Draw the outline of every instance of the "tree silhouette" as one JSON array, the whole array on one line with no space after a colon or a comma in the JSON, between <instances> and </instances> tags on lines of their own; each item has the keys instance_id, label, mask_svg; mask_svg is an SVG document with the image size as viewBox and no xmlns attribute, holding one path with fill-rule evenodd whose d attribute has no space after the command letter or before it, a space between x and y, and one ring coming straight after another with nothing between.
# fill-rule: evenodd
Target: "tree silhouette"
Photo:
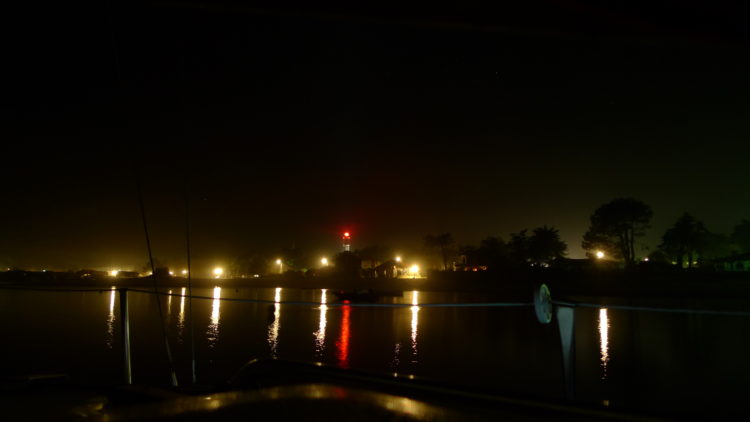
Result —
<instances>
[{"instance_id":1,"label":"tree silhouette","mask_svg":"<svg viewBox=\"0 0 750 422\"><path fill-rule=\"evenodd\" d=\"M561 240L557 229L544 225L533 230L532 234L528 239L528 257L534 264L549 264L550 262L565 256L567 248L567 244Z\"/></svg>"},{"instance_id":2,"label":"tree silhouette","mask_svg":"<svg viewBox=\"0 0 750 422\"><path fill-rule=\"evenodd\" d=\"M528 230L524 229L519 232L510 234L510 240L508 243L508 247L509 259L515 264L527 264L530 258L530 239L527 234Z\"/></svg>"},{"instance_id":3,"label":"tree silhouette","mask_svg":"<svg viewBox=\"0 0 750 422\"><path fill-rule=\"evenodd\" d=\"M743 219L740 223L735 226L731 235L731 241L739 247L741 252L745 253L750 252L750 221Z\"/></svg>"},{"instance_id":4,"label":"tree silhouette","mask_svg":"<svg viewBox=\"0 0 750 422\"><path fill-rule=\"evenodd\" d=\"M729 236L719 233L713 233L709 232L707 235L706 243L701 254L699 260L713 260L726 257L732 255L734 251Z\"/></svg>"},{"instance_id":5,"label":"tree silhouette","mask_svg":"<svg viewBox=\"0 0 750 422\"><path fill-rule=\"evenodd\" d=\"M643 236L653 215L651 208L643 202L630 198L617 198L608 203L601 206L590 216L591 224L583 239L582 246L590 255L595 251L600 249L614 257L623 259L627 267L634 265L635 259L635 238Z\"/></svg>"},{"instance_id":6,"label":"tree silhouette","mask_svg":"<svg viewBox=\"0 0 750 422\"><path fill-rule=\"evenodd\" d=\"M161 270L158 272L163 273L165 268L168 274L168 265L167 261L154 257L153 260L153 266L155 270ZM145 274L151 273L152 269L151 262L150 260L144 263L141 267L141 273L147 273Z\"/></svg>"},{"instance_id":7,"label":"tree silhouette","mask_svg":"<svg viewBox=\"0 0 750 422\"><path fill-rule=\"evenodd\" d=\"M678 266L682 269L684 259L687 259L687 267L691 268L699 255L702 255L709 243L709 233L702 222L698 221L688 213L684 213L673 226L666 231L662 237L662 242L658 247L677 262Z\"/></svg>"},{"instance_id":8,"label":"tree silhouette","mask_svg":"<svg viewBox=\"0 0 750 422\"><path fill-rule=\"evenodd\" d=\"M270 272L278 272L278 267L274 268L275 264L270 264L276 260L267 254L253 253L245 253L238 256L230 263L228 270L229 274L236 276L241 275L266 274L271 269L276 270Z\"/></svg>"},{"instance_id":9,"label":"tree silhouette","mask_svg":"<svg viewBox=\"0 0 750 422\"><path fill-rule=\"evenodd\" d=\"M334 256L335 272L338 274L349 277L359 277L361 272L361 258L356 254L350 251L343 251Z\"/></svg>"},{"instance_id":10,"label":"tree silhouette","mask_svg":"<svg viewBox=\"0 0 750 422\"><path fill-rule=\"evenodd\" d=\"M444 270L448 270L448 262L454 241L452 235L449 233L442 233L437 235L428 235L424 237L424 243L426 248L438 252L442 260Z\"/></svg>"},{"instance_id":11,"label":"tree silhouette","mask_svg":"<svg viewBox=\"0 0 750 422\"><path fill-rule=\"evenodd\" d=\"M480 266L499 267L505 265L508 258L508 245L499 237L491 237L486 238L481 241L479 247L469 246L463 246L460 250L460 254L465 257L465 264L472 266L478 265Z\"/></svg>"},{"instance_id":12,"label":"tree silhouette","mask_svg":"<svg viewBox=\"0 0 750 422\"><path fill-rule=\"evenodd\" d=\"M380 245L376 245L372 246L367 246L356 251L357 255L364 259L369 259L384 262L394 258L395 254L393 252L391 248Z\"/></svg>"},{"instance_id":13,"label":"tree silhouette","mask_svg":"<svg viewBox=\"0 0 750 422\"><path fill-rule=\"evenodd\" d=\"M499 237L487 237L481 241L477 252L483 265L499 266L507 259L508 251L507 244Z\"/></svg>"},{"instance_id":14,"label":"tree silhouette","mask_svg":"<svg viewBox=\"0 0 750 422\"><path fill-rule=\"evenodd\" d=\"M285 272L286 271L292 270L296 271L304 269L309 260L304 250L299 247L293 246L291 247L282 248L279 255L280 255L283 262Z\"/></svg>"}]
</instances>

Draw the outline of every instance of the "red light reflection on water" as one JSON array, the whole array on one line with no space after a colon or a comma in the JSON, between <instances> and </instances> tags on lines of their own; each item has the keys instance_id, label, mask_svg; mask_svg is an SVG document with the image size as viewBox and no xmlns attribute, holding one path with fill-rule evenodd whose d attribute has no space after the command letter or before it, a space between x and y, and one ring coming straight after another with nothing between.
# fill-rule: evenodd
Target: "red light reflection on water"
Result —
<instances>
[{"instance_id":1,"label":"red light reflection on water","mask_svg":"<svg viewBox=\"0 0 750 422\"><path fill-rule=\"evenodd\" d=\"M339 340L336 342L338 366L342 368L349 368L349 349L350 327L350 306L345 305L341 307L342 311L341 326L341 332ZM348 301L344 301L344 303L348 303Z\"/></svg>"}]
</instances>

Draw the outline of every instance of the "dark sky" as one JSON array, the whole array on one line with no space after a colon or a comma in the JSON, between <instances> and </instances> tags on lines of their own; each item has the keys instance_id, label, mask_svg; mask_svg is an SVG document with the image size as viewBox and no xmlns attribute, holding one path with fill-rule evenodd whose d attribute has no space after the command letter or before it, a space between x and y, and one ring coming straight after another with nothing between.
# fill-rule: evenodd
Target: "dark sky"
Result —
<instances>
[{"instance_id":1,"label":"dark sky","mask_svg":"<svg viewBox=\"0 0 750 422\"><path fill-rule=\"evenodd\" d=\"M727 232L742 218L750 218L750 201L745 197L750 179L748 45L747 28L730 2L649 2L650 7L620 6L603 9L592 2L537 1L497 10L477 3L421 9L379 3L378 7L237 2L197 7L187 2L122 4L117 2L22 6L6 31L4 97L0 264L34 268L141 267L146 259L135 181L141 180L156 257L182 267L186 191L191 199L194 253L197 265L213 265L253 251L273 251L294 245L329 256L337 250L340 230L354 231L356 247L381 243L408 253L419 248L424 234L450 231L461 245L547 223L560 229L573 257L581 257L580 240L595 207L617 196L633 196L650 204L656 215L647 242L653 248L662 232L684 211L690 211L714 231Z\"/></svg>"}]
</instances>

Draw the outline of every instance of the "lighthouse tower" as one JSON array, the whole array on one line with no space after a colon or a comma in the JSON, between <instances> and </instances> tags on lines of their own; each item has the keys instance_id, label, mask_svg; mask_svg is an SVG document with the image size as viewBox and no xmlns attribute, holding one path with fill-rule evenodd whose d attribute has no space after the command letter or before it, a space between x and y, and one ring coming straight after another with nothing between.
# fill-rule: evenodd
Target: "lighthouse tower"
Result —
<instances>
[{"instance_id":1,"label":"lighthouse tower","mask_svg":"<svg viewBox=\"0 0 750 422\"><path fill-rule=\"evenodd\" d=\"M343 251L350 251L351 249L351 236L350 232L346 231L347 232L344 232L342 237L343 245Z\"/></svg>"}]
</instances>

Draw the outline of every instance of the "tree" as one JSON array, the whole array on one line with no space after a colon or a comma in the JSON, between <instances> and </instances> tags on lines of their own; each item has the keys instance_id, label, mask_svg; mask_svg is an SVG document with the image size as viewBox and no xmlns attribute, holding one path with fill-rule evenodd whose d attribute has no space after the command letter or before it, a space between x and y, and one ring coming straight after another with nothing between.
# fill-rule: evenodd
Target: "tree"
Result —
<instances>
[{"instance_id":1,"label":"tree","mask_svg":"<svg viewBox=\"0 0 750 422\"><path fill-rule=\"evenodd\" d=\"M683 268L683 260L687 259L687 267L691 268L698 256L703 254L710 241L709 233L702 222L698 221L688 213L684 213L671 228L666 231L662 237L662 242L658 247L676 262L680 268Z\"/></svg>"},{"instance_id":2,"label":"tree","mask_svg":"<svg viewBox=\"0 0 750 422\"><path fill-rule=\"evenodd\" d=\"M481 241L479 247L469 246L465 246L461 247L459 253L464 257L466 265L475 266L486 266L495 268L502 266L506 263L508 254L508 248L505 242L500 237L487 237Z\"/></svg>"},{"instance_id":3,"label":"tree","mask_svg":"<svg viewBox=\"0 0 750 422\"><path fill-rule=\"evenodd\" d=\"M527 235L528 229L524 229L519 232L510 234L510 240L508 243L508 255L513 264L527 264L530 259L530 239Z\"/></svg>"},{"instance_id":4,"label":"tree","mask_svg":"<svg viewBox=\"0 0 750 422\"><path fill-rule=\"evenodd\" d=\"M582 246L590 255L597 250L601 250L614 257L622 259L629 268L635 261L635 239L644 235L653 215L651 208L643 202L630 198L617 198L608 203L601 206L590 217L591 224L583 239Z\"/></svg>"},{"instance_id":5,"label":"tree","mask_svg":"<svg viewBox=\"0 0 750 422\"><path fill-rule=\"evenodd\" d=\"M528 257L534 264L549 264L550 262L565 256L567 248L567 244L561 240L557 229L544 225L533 230L533 234L528 239Z\"/></svg>"},{"instance_id":6,"label":"tree","mask_svg":"<svg viewBox=\"0 0 750 422\"><path fill-rule=\"evenodd\" d=\"M712 261L721 258L727 257L733 254L734 252L729 236L719 233L712 233L708 232L707 237L706 244L699 260L708 261Z\"/></svg>"},{"instance_id":7,"label":"tree","mask_svg":"<svg viewBox=\"0 0 750 422\"><path fill-rule=\"evenodd\" d=\"M393 259L395 255L391 249L387 247L380 245L375 245L373 246L368 246L357 250L356 252L361 258L375 260L380 262L384 262Z\"/></svg>"},{"instance_id":8,"label":"tree","mask_svg":"<svg viewBox=\"0 0 750 422\"><path fill-rule=\"evenodd\" d=\"M278 273L278 267L270 263L274 262L277 255L270 256L266 254L256 253L244 253L233 260L229 266L229 273L236 276L241 275L267 274L271 268L271 272Z\"/></svg>"},{"instance_id":9,"label":"tree","mask_svg":"<svg viewBox=\"0 0 750 422\"><path fill-rule=\"evenodd\" d=\"M153 261L153 268L156 270L161 270L167 268L168 273L168 263L154 256ZM145 273L147 274L152 272L152 264L150 260L147 260L141 267L141 273Z\"/></svg>"},{"instance_id":10,"label":"tree","mask_svg":"<svg viewBox=\"0 0 750 422\"><path fill-rule=\"evenodd\" d=\"M741 252L745 253L750 252L750 221L743 219L740 223L735 226L731 235L731 241L739 247Z\"/></svg>"},{"instance_id":11,"label":"tree","mask_svg":"<svg viewBox=\"0 0 750 422\"><path fill-rule=\"evenodd\" d=\"M442 260L444 270L448 270L448 262L451 252L451 248L454 243L453 236L449 233L442 233L437 235L428 235L424 237L424 243L426 248L438 252Z\"/></svg>"},{"instance_id":12,"label":"tree","mask_svg":"<svg viewBox=\"0 0 750 422\"><path fill-rule=\"evenodd\" d=\"M299 247L293 246L286 248L282 248L279 255L282 259L285 271L293 270L295 271L304 270L307 264L309 264L309 260L304 250Z\"/></svg>"},{"instance_id":13,"label":"tree","mask_svg":"<svg viewBox=\"0 0 750 422\"><path fill-rule=\"evenodd\" d=\"M494 266L495 267L500 266L507 260L508 250L508 246L501 237L487 237L480 242L480 245L477 251L482 265Z\"/></svg>"},{"instance_id":14,"label":"tree","mask_svg":"<svg viewBox=\"0 0 750 422\"><path fill-rule=\"evenodd\" d=\"M335 272L338 274L349 277L360 277L361 269L361 263L362 261L360 257L351 251L343 251L334 256Z\"/></svg>"}]
</instances>

